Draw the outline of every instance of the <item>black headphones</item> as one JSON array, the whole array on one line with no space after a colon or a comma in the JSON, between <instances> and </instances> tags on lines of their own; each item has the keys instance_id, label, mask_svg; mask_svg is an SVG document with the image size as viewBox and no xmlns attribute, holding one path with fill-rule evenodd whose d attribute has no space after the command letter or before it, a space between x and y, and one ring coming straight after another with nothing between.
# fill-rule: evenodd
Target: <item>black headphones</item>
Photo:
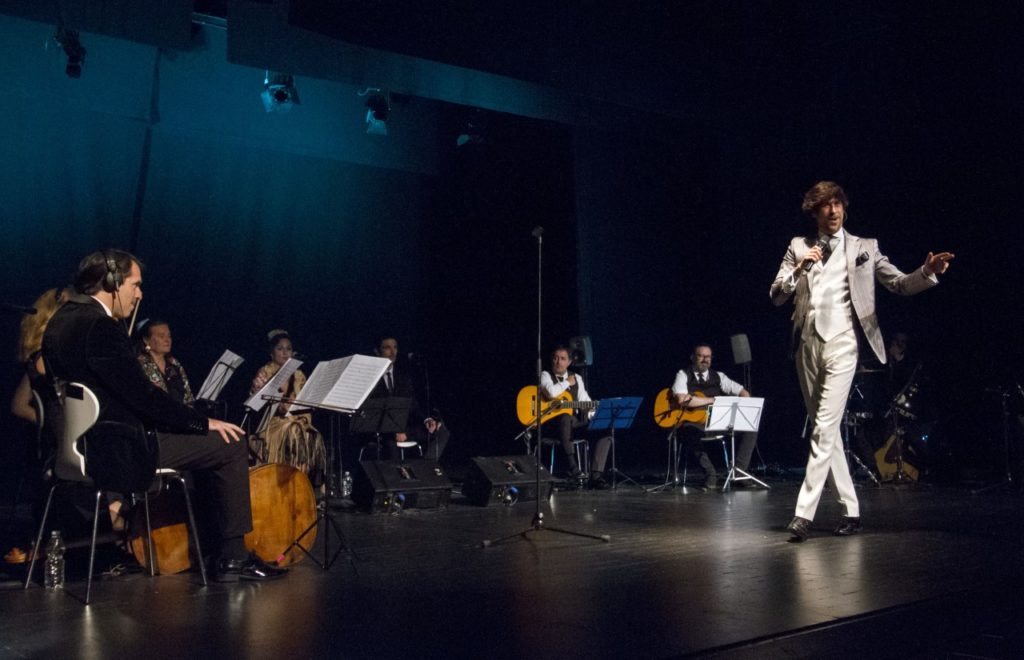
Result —
<instances>
[{"instance_id":1,"label":"black headphones","mask_svg":"<svg viewBox=\"0 0 1024 660\"><path fill-rule=\"evenodd\" d=\"M104 251L104 256L106 267L106 271L100 284L102 289L110 293L114 293L124 284L124 276L119 270L115 260L111 253Z\"/></svg>"}]
</instances>

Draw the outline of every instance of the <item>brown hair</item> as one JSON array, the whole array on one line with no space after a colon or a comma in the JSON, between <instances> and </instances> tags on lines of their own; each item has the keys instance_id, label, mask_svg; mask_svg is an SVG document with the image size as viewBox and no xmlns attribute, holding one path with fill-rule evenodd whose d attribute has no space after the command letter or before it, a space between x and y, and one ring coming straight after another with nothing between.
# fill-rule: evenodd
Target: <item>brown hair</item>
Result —
<instances>
[{"instance_id":1,"label":"brown hair","mask_svg":"<svg viewBox=\"0 0 1024 660\"><path fill-rule=\"evenodd\" d=\"M820 181L805 193L801 208L803 212L812 216L816 209L834 199L842 203L845 209L849 204L846 194L840 185L832 181Z\"/></svg>"},{"instance_id":2,"label":"brown hair","mask_svg":"<svg viewBox=\"0 0 1024 660\"><path fill-rule=\"evenodd\" d=\"M60 289L55 288L48 290L41 294L34 304L35 314L25 315L21 321L18 354L19 361L25 362L36 352L41 348L43 335L50 319L54 314L73 292L70 288Z\"/></svg>"},{"instance_id":3,"label":"brown hair","mask_svg":"<svg viewBox=\"0 0 1024 660\"><path fill-rule=\"evenodd\" d=\"M138 264L141 270L144 266L139 259L130 253L115 249L105 249L88 254L80 263L74 282L74 288L78 293L92 295L102 291L113 291L109 284L116 284L118 278L122 281L129 276L133 263Z\"/></svg>"}]
</instances>

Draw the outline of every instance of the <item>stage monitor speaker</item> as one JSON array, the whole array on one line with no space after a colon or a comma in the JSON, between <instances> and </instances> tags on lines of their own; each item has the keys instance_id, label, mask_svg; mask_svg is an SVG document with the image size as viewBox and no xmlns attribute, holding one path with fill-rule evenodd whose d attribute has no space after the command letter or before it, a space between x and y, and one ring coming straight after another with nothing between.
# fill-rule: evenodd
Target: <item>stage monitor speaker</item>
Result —
<instances>
[{"instance_id":1,"label":"stage monitor speaker","mask_svg":"<svg viewBox=\"0 0 1024 660\"><path fill-rule=\"evenodd\" d=\"M515 455L511 456L483 457L472 457L462 492L471 503L481 506L488 506L497 504L512 505L518 502L535 501L538 495L536 476L536 458L531 455ZM545 499L549 498L552 490L552 479L547 469L541 464L540 469L540 494Z\"/></svg>"},{"instance_id":2,"label":"stage monitor speaker","mask_svg":"<svg viewBox=\"0 0 1024 660\"><path fill-rule=\"evenodd\" d=\"M749 363L752 361L750 345L746 334L737 334L730 337L733 356L734 360L734 364L739 365Z\"/></svg>"},{"instance_id":3,"label":"stage monitor speaker","mask_svg":"<svg viewBox=\"0 0 1024 660\"><path fill-rule=\"evenodd\" d=\"M361 469L357 473L353 489L353 500L362 508L380 512L397 513L404 509L425 509L446 507L451 499L452 484L443 468L436 461L425 459L416 459L405 461L365 460L360 463Z\"/></svg>"},{"instance_id":4,"label":"stage monitor speaker","mask_svg":"<svg viewBox=\"0 0 1024 660\"><path fill-rule=\"evenodd\" d=\"M573 366L592 366L593 362L593 354L591 340L589 336L579 336L571 338L569 342L570 356Z\"/></svg>"}]
</instances>

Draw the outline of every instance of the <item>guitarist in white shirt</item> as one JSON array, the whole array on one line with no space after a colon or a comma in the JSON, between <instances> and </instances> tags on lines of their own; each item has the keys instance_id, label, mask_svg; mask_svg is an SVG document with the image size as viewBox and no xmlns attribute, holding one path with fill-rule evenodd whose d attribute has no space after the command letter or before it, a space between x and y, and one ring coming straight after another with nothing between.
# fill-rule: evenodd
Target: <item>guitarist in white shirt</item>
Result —
<instances>
[{"instance_id":1,"label":"guitarist in white shirt","mask_svg":"<svg viewBox=\"0 0 1024 660\"><path fill-rule=\"evenodd\" d=\"M568 370L571 363L568 347L558 346L551 353L551 370L542 372L540 382L540 391L542 400L547 401L553 400L569 392L572 401L579 402L591 401L582 377ZM584 434L594 410L585 411L575 410L570 414L560 414L542 422L542 435L549 435L558 439L569 466L569 475L571 479L582 480L584 475L576 460L573 444L574 435ZM595 443L591 464L590 487L600 489L608 487L604 476L604 468L610 447L611 437L602 437Z\"/></svg>"},{"instance_id":2,"label":"guitarist in white shirt","mask_svg":"<svg viewBox=\"0 0 1024 660\"><path fill-rule=\"evenodd\" d=\"M706 344L697 344L691 355L691 369L678 370L671 391L679 408L695 409L705 407L714 403L714 397L720 395L750 397L749 392L738 383L728 378L725 374L710 369L713 355L711 347ZM685 423L680 429L680 436L684 445L693 452L705 474L707 488L715 488L717 484L717 474L714 466L699 441L702 431L703 423L700 427ZM747 469L757 438L757 433L741 433L736 458L736 466L743 470ZM737 481L732 485L737 486L749 483L745 481Z\"/></svg>"}]
</instances>

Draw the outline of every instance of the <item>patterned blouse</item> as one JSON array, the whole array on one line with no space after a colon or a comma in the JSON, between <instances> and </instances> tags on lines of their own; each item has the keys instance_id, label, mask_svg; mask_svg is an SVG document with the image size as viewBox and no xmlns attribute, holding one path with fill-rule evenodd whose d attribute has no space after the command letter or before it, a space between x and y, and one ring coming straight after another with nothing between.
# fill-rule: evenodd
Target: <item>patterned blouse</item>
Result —
<instances>
[{"instance_id":1,"label":"patterned blouse","mask_svg":"<svg viewBox=\"0 0 1024 660\"><path fill-rule=\"evenodd\" d=\"M181 364L174 357L169 355L165 357L166 369L163 374L149 353L143 353L138 359L144 372L151 383L169 393L173 398L186 405L192 406L195 400L185 371Z\"/></svg>"}]
</instances>

